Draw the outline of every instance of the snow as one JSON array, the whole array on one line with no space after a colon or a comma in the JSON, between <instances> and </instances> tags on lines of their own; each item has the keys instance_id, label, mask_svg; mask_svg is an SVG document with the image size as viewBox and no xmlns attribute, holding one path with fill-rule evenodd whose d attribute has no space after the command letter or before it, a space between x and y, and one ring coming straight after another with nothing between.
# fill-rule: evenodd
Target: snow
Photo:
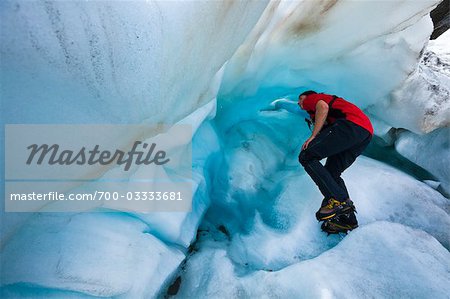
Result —
<instances>
[{"instance_id":1,"label":"snow","mask_svg":"<svg viewBox=\"0 0 450 299\"><path fill-rule=\"evenodd\" d=\"M440 36L434 40L430 40L427 47L427 51L432 52L439 55L439 60L434 60L429 63L434 67L434 68L444 72L448 75L450 75L450 69L447 67L450 63L450 51L448 50L448 46L450 42L450 32L446 31Z\"/></svg>"},{"instance_id":2,"label":"snow","mask_svg":"<svg viewBox=\"0 0 450 299\"><path fill-rule=\"evenodd\" d=\"M143 213L115 206L116 212L18 214L1 212L2 250L2 297L80 298L90 296L126 298L160 298L178 275L182 275L178 298L280 297L285 298L386 298L446 298L450 292L450 270L449 137L449 32L429 42L432 25L429 14L438 1L227 1L55 2L1 1L1 62L2 123L93 124L186 124L193 132L171 142L175 152L192 146L192 211ZM382 138L385 147L393 147L407 159L429 171L434 177L421 181L377 160L361 157L344 174L352 200L356 203L360 227L345 237L324 235L313 215L323 198L297 161L301 144L310 134L303 118L307 116L297 105L298 94L307 89L338 94L370 112L377 135ZM136 167L122 178L138 179L148 175L146 168ZM170 169L165 174L167 179L176 180L176 170ZM104 177L117 175L118 169L111 169ZM164 138L165 134L145 138Z\"/></svg>"},{"instance_id":3,"label":"snow","mask_svg":"<svg viewBox=\"0 0 450 299\"><path fill-rule=\"evenodd\" d=\"M222 67L255 24L266 5L266 1L210 2L199 2L194 5L188 2L105 2L37 2L9 1L0 3L2 92L2 112L2 123L112 123L116 124L157 123L173 124L180 121L192 126L192 147L194 151L192 170L194 196L192 213L134 213L120 221L114 220L114 214L95 213L86 227L77 222L69 228L47 232L52 225L34 215L4 213L2 208L2 243L7 243L2 250L2 276L9 279L1 282L13 295L54 294L53 289L64 290L100 296L121 296L128 298L155 297L184 258L184 252L195 236L198 224L209 203L210 158L218 148L218 140L210 121L215 112L215 98L221 81ZM27 251L22 263L17 255L28 243L36 247ZM57 214L54 218L63 223L71 221L71 217ZM60 253L46 255L54 246ZM133 170L134 176L139 176L139 170ZM84 246L97 251L87 251ZM126 229L115 228L129 225ZM178 148L187 144L180 142Z\"/></svg>"}]
</instances>

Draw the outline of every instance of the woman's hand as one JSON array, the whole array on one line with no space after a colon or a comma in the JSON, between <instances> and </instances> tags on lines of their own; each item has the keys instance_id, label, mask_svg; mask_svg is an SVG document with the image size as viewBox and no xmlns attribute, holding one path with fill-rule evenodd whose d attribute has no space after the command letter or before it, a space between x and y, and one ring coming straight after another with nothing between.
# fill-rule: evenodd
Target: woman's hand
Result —
<instances>
[{"instance_id":1,"label":"woman's hand","mask_svg":"<svg viewBox=\"0 0 450 299\"><path fill-rule=\"evenodd\" d=\"M307 140L306 140L302 146L302 150L305 150L308 146L311 141L316 137L314 136L309 137Z\"/></svg>"}]
</instances>

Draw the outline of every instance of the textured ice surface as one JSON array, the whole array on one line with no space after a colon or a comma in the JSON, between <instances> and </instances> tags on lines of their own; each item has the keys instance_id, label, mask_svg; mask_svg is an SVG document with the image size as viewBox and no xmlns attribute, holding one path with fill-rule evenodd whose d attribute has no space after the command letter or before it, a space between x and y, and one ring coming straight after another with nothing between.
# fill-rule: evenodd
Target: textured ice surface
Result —
<instances>
[{"instance_id":1,"label":"textured ice surface","mask_svg":"<svg viewBox=\"0 0 450 299\"><path fill-rule=\"evenodd\" d=\"M227 247L227 255L233 262L248 267L249 271L264 269L277 270L302 260L314 258L339 243L338 237L327 237L321 232L314 215L320 204L322 198L315 185L298 163L297 157L301 143L308 135L302 117L281 106L279 110L264 110L259 112L250 119L242 120L229 128L223 134L222 139L225 144L222 171L217 175L212 200L212 206L207 215L208 219L215 227L224 226L231 238ZM351 197L358 209L358 218L361 225L383 220L400 223L415 228L423 230L433 236L447 248L450 248L450 237L448 233L450 218L448 214L450 207L448 200L432 188L410 176L385 164L368 158L361 157L344 174ZM278 100L273 106L285 104L287 100ZM380 122L379 127L382 129L388 126Z\"/></svg>"},{"instance_id":2,"label":"textured ice surface","mask_svg":"<svg viewBox=\"0 0 450 299\"><path fill-rule=\"evenodd\" d=\"M216 107L215 99L179 122L177 124L190 124L195 133L192 140L192 188L194 196L192 200L192 212L172 212L132 213L137 217L148 224L150 232L165 241L178 244L187 248L196 235L197 228L200 221L209 204L209 189L211 177L214 173L214 167L211 160L213 155L219 151L220 147L218 137L214 128L211 124L211 119L214 115ZM141 173L139 168L130 178L133 179L139 179L139 177L148 178L148 173ZM179 141L181 147L181 141Z\"/></svg>"},{"instance_id":3,"label":"textured ice surface","mask_svg":"<svg viewBox=\"0 0 450 299\"><path fill-rule=\"evenodd\" d=\"M233 263L224 249L217 249L214 242L206 243L201 250L189 259L178 299L190 297L204 298L339 298L446 298L450 291L450 253L435 239L422 231L391 222L379 221L362 227L353 232L341 241L338 245L317 257L304 261L300 261L277 271L271 272L261 270L239 275L242 265Z\"/></svg>"},{"instance_id":4,"label":"textured ice surface","mask_svg":"<svg viewBox=\"0 0 450 299\"><path fill-rule=\"evenodd\" d=\"M3 108L9 112L4 115L6 122L45 123L139 123L146 119L155 123L159 121L171 124L186 116L215 97L214 76L243 41L258 19L267 1L239 1L235 2L201 1L196 3L177 1L135 1L131 3L122 1L3 1L0 5L0 17L2 21L1 42L2 96L8 99Z\"/></svg>"},{"instance_id":5,"label":"textured ice surface","mask_svg":"<svg viewBox=\"0 0 450 299\"><path fill-rule=\"evenodd\" d=\"M450 127L442 128L425 135L418 135L411 132L401 132L395 144L396 149L399 153L415 163L426 169L440 180L442 188L444 189L447 194L450 194Z\"/></svg>"},{"instance_id":6,"label":"textured ice surface","mask_svg":"<svg viewBox=\"0 0 450 299\"><path fill-rule=\"evenodd\" d=\"M200 250L188 259L182 278L180 297L361 297L445 297L449 292L449 243L448 200L427 185L378 162L361 158L345 175L352 198L357 204L361 226L342 241L338 236L325 237L313 217L322 197L298 164L297 155L302 142L309 134L301 112L295 104L297 92L305 88L340 94L363 108L380 103L392 110L396 119L378 113L377 132L389 144L393 143L390 127L402 126L414 131L430 131L445 124L448 53L445 38L431 43L418 70L417 62L432 30L428 13L438 1L301 1L173 2L42 2L4 1L0 3L1 34L1 83L3 123L190 123L193 127L193 180L195 193L192 213L108 213L63 215L45 214L18 215L2 213L2 293L10 297L81 297L91 295L124 298L153 297L164 292L184 257L205 212L211 204L204 226L212 230L196 246ZM444 183L448 175L443 162L448 152L442 129L421 137L401 133L397 147L406 157L434 173ZM390 95L395 89L398 99L413 96L418 99L402 114L403 105L392 105ZM400 145L407 141L418 145L416 152ZM339 280L323 280L326 273L335 273ZM220 85L216 116L215 98ZM133 176L143 175L137 168ZM427 142L434 145L424 149Z\"/></svg>"},{"instance_id":7,"label":"textured ice surface","mask_svg":"<svg viewBox=\"0 0 450 299\"><path fill-rule=\"evenodd\" d=\"M240 47L226 67L221 92L225 95L253 95L262 89L274 87L285 91L311 89L337 94L357 103L363 108L387 97L394 88L398 87L415 68L420 52L426 44L432 28L432 24L428 14L437 1L312 1L273 1L268 7L244 44Z\"/></svg>"},{"instance_id":8,"label":"textured ice surface","mask_svg":"<svg viewBox=\"0 0 450 299\"><path fill-rule=\"evenodd\" d=\"M450 70L448 66L450 63L450 50L448 50L448 46L450 42L450 32L447 31L434 40L430 40L427 47L427 51L432 52L440 57L433 58L428 61L428 65L433 68L443 72L450 76Z\"/></svg>"},{"instance_id":9,"label":"textured ice surface","mask_svg":"<svg viewBox=\"0 0 450 299\"><path fill-rule=\"evenodd\" d=\"M70 214L36 214L9 239L2 249L2 285L13 285L8 288L15 298L19 293L13 291L15 284L45 289L49 288L81 292L92 295L105 297L123 295L130 298L143 297L151 297L157 294L160 287L184 258L184 254L179 250L169 247L147 232L147 226L142 222L125 214L116 213Z\"/></svg>"},{"instance_id":10,"label":"textured ice surface","mask_svg":"<svg viewBox=\"0 0 450 299\"><path fill-rule=\"evenodd\" d=\"M215 101L211 101L180 122L191 125L195 133L192 140L193 155L192 160L193 205L191 212L142 213L130 211L126 213L60 214L47 213L18 216L14 214L6 214L2 219L2 241L5 245L2 249L2 278L2 285L7 287L2 291L12 297L36 294L62 296L66 295L55 293L50 289L57 289L84 293L99 296L122 296L129 298L156 296L166 284L185 257L184 253L196 234L198 225L209 204L210 175L214 174L214 167L210 158L220 148L215 130L209 122L215 111ZM130 178L138 178L140 169L131 169ZM185 142L181 138L175 142L175 146L184 146Z\"/></svg>"},{"instance_id":11,"label":"textured ice surface","mask_svg":"<svg viewBox=\"0 0 450 299\"><path fill-rule=\"evenodd\" d=\"M450 126L450 31L447 31L437 39L430 41L417 68L398 89L394 91L390 100L379 103L369 109L373 113L393 126L399 128L404 128L419 134L429 132L441 127Z\"/></svg>"},{"instance_id":12,"label":"textured ice surface","mask_svg":"<svg viewBox=\"0 0 450 299\"><path fill-rule=\"evenodd\" d=\"M214 203L212 208L219 207L217 212L211 211L213 221L217 226L223 223L232 234L228 254L235 263L245 264L254 269L279 269L300 260L313 258L335 245L340 240L322 233L314 215L320 204L322 198L310 178L303 172L298 169L297 174L283 170L278 172L274 171L265 180L273 182L254 192L244 192L245 196L238 193L244 186L231 184L228 190L229 198L227 204ZM357 207L357 214L360 225L382 220L399 223L423 230L432 235L446 247L450 248L450 236L448 232L450 225L450 204L448 200L429 186L387 165L368 158L360 157L353 166L343 174L352 199ZM241 181L248 182L250 174L243 178L241 173L227 173L228 177L234 178L239 177ZM231 223L223 219L232 215L240 221L247 220L236 228L236 222ZM263 161L270 157L261 160L254 168L263 168ZM221 219L219 215L227 215Z\"/></svg>"},{"instance_id":13,"label":"textured ice surface","mask_svg":"<svg viewBox=\"0 0 450 299\"><path fill-rule=\"evenodd\" d=\"M51 2L2 1L0 5L1 32L2 112L2 123L162 123L171 124L181 120L193 126L193 132L199 137L193 139L193 183L195 195L192 213L156 213L147 215L132 213L119 222L108 219L117 215L94 214L89 225L96 226L89 234L87 226L76 229L77 223L49 232L52 226L38 216L12 214L2 215L2 278L2 283L14 296L30 294L62 294L48 289L74 290L76 294L84 293L102 296L122 296L130 298L155 296L185 256L179 249L185 250L195 235L198 224L209 203L209 178L212 173L209 158L218 148L218 139L209 121L215 111L214 99L221 81L221 68L239 46L258 19L267 2L263 1L213 2L197 2L195 6L188 2ZM72 218L59 215L56 222L69 223ZM24 255L18 250L28 244L34 245ZM29 216L33 221L20 228Z\"/></svg>"}]
</instances>

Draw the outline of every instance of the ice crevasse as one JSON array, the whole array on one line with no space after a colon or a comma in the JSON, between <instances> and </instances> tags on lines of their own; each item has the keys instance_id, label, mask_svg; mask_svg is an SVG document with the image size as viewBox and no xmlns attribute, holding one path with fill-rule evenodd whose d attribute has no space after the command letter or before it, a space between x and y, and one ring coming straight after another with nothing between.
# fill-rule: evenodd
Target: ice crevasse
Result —
<instances>
[{"instance_id":1,"label":"ice crevasse","mask_svg":"<svg viewBox=\"0 0 450 299\"><path fill-rule=\"evenodd\" d=\"M2 204L1 291L4 297L99 297L136 298L163 297L174 281L179 281L172 295L182 298L280 297L285 298L337 298L348 297L447 298L450 293L450 209L448 195L450 191L449 92L449 32L429 42L433 27L429 13L440 1L327 1L95 2L46 2L6 1L0 2L2 123L78 123L187 123L193 126L193 134L177 146L192 145L193 204L191 213L142 213L126 211L114 213L4 213ZM295 99L305 88L337 94L357 104L372 116L377 137L369 157L360 157L344 176L357 207L360 227L344 238L323 235L313 216L322 196L297 162L298 149L309 133ZM129 176L142 175L136 167ZM401 168L408 161L408 169Z\"/></svg>"}]
</instances>

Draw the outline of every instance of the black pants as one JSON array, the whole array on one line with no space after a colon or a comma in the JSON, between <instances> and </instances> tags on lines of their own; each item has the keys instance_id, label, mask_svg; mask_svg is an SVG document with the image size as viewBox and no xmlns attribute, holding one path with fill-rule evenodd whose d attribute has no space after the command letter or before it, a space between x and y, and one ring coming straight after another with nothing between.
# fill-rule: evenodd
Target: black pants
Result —
<instances>
[{"instance_id":1,"label":"black pants","mask_svg":"<svg viewBox=\"0 0 450 299\"><path fill-rule=\"evenodd\" d=\"M342 172L350 166L363 151L371 141L372 136L367 130L351 122L344 119L338 119L335 123L324 129L311 141L306 149L301 151L299 157L299 161L316 184L326 200L332 197L342 202L349 197L348 191L341 176ZM324 167L320 162L320 160L326 157L328 158Z\"/></svg>"}]
</instances>

